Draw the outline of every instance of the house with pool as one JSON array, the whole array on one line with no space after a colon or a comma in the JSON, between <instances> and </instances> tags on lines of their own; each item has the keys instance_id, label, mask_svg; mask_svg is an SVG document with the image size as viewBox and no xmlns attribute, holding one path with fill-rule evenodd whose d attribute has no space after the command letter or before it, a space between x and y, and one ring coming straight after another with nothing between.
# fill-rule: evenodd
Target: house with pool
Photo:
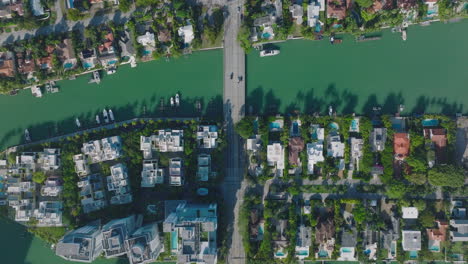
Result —
<instances>
[{"instance_id":1,"label":"house with pool","mask_svg":"<svg viewBox=\"0 0 468 264\"><path fill-rule=\"evenodd\" d=\"M382 247L388 251L387 259L392 260L396 259L397 255L397 245L398 241L400 238L400 226L399 219L395 218L392 214L388 220L389 224L385 229L380 232L380 240Z\"/></svg>"},{"instance_id":2,"label":"house with pool","mask_svg":"<svg viewBox=\"0 0 468 264\"><path fill-rule=\"evenodd\" d=\"M436 220L437 228L426 229L428 240L428 247L429 251L434 252L440 252L441 250L441 243L446 241L446 234L449 227L447 222L440 220Z\"/></svg>"},{"instance_id":3,"label":"house with pool","mask_svg":"<svg viewBox=\"0 0 468 264\"><path fill-rule=\"evenodd\" d=\"M296 257L302 260L303 259L309 257L309 249L312 244L312 231L311 227L307 227L304 225L300 225L299 228L297 236L296 245L295 247Z\"/></svg>"},{"instance_id":4,"label":"house with pool","mask_svg":"<svg viewBox=\"0 0 468 264\"><path fill-rule=\"evenodd\" d=\"M288 220L282 219L273 219L272 222L276 229L276 235L273 239L273 254L274 258L279 259L285 259L288 255L288 251L287 249L289 245L289 241L286 233L288 224Z\"/></svg>"},{"instance_id":5,"label":"house with pool","mask_svg":"<svg viewBox=\"0 0 468 264\"><path fill-rule=\"evenodd\" d=\"M165 220L163 223L163 232L170 233L170 251L177 256L177 263L198 263L213 264L217 263L217 204L190 204L186 201L181 200L179 201L165 201Z\"/></svg>"},{"instance_id":6,"label":"house with pool","mask_svg":"<svg viewBox=\"0 0 468 264\"><path fill-rule=\"evenodd\" d=\"M109 29L98 47L99 57L99 61L101 65L105 68L117 66L116 65L118 61L118 58L116 54L114 45L115 45L114 37L113 32Z\"/></svg>"},{"instance_id":7,"label":"house with pool","mask_svg":"<svg viewBox=\"0 0 468 264\"><path fill-rule=\"evenodd\" d=\"M285 152L284 147L280 144L282 143L272 143L267 146L267 162L268 166L274 167L276 171L275 170L275 175L282 176L282 173L285 168Z\"/></svg>"},{"instance_id":8,"label":"house with pool","mask_svg":"<svg viewBox=\"0 0 468 264\"><path fill-rule=\"evenodd\" d=\"M66 38L62 40L62 41L56 48L56 54L62 64L63 69L66 70L70 70L75 69L77 65L77 61L74 49L70 38Z\"/></svg>"},{"instance_id":9,"label":"house with pool","mask_svg":"<svg viewBox=\"0 0 468 264\"><path fill-rule=\"evenodd\" d=\"M159 235L158 226L157 222L153 222L139 228L135 230L125 242L125 247L127 251L127 256L130 264L138 264L151 263L155 261L158 257L164 247Z\"/></svg>"},{"instance_id":10,"label":"house with pool","mask_svg":"<svg viewBox=\"0 0 468 264\"><path fill-rule=\"evenodd\" d=\"M335 227L334 222L332 217L328 216L329 217L319 217L315 232L315 242L318 246L315 256L316 259L327 259L331 258L334 250L335 244Z\"/></svg>"},{"instance_id":11,"label":"house with pool","mask_svg":"<svg viewBox=\"0 0 468 264\"><path fill-rule=\"evenodd\" d=\"M325 159L323 154L324 144L324 133L325 129L320 127L320 125L316 124L312 124L311 127L311 135L312 143L307 143L307 147L306 145L307 150L308 162L308 174L314 174L314 170L315 166L318 162L323 162Z\"/></svg>"},{"instance_id":12,"label":"house with pool","mask_svg":"<svg viewBox=\"0 0 468 264\"><path fill-rule=\"evenodd\" d=\"M81 177L79 182L77 184L78 188L80 188L79 195L83 211L86 214L96 211L100 210L106 207L108 204L105 191L105 185L103 181L103 177L98 174L92 174L92 175Z\"/></svg>"},{"instance_id":13,"label":"house with pool","mask_svg":"<svg viewBox=\"0 0 468 264\"><path fill-rule=\"evenodd\" d=\"M197 144L198 148L207 149L212 149L217 148L218 130L217 126L215 125L202 125L197 127L197 135L196 133Z\"/></svg>"},{"instance_id":14,"label":"house with pool","mask_svg":"<svg viewBox=\"0 0 468 264\"><path fill-rule=\"evenodd\" d=\"M421 233L420 231L410 230L403 230L402 233L402 245L403 251L409 252L409 255L411 259L417 259L418 257L418 253L421 249Z\"/></svg>"},{"instance_id":15,"label":"house with pool","mask_svg":"<svg viewBox=\"0 0 468 264\"><path fill-rule=\"evenodd\" d=\"M79 56L83 67L85 70L89 70L95 68L98 62L98 61L95 49L91 49L86 49L82 50Z\"/></svg>"},{"instance_id":16,"label":"house with pool","mask_svg":"<svg viewBox=\"0 0 468 264\"><path fill-rule=\"evenodd\" d=\"M111 196L110 204L115 205L129 204L133 201L133 197L131 192L130 183L128 178L128 174L126 166L121 163L116 164L110 167L111 175L106 177L107 181L107 188Z\"/></svg>"}]
</instances>

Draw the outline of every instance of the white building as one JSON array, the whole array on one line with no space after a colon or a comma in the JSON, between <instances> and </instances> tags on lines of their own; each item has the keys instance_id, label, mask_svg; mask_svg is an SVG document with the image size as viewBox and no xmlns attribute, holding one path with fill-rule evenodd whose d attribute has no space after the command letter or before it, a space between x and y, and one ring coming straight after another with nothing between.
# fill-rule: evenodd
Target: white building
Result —
<instances>
[{"instance_id":1,"label":"white building","mask_svg":"<svg viewBox=\"0 0 468 264\"><path fill-rule=\"evenodd\" d=\"M14 205L10 202L11 207L16 210L15 211L15 221L20 222L28 222L33 215L34 211L33 210L34 207L32 199L22 199L20 200L15 201Z\"/></svg>"},{"instance_id":2,"label":"white building","mask_svg":"<svg viewBox=\"0 0 468 264\"><path fill-rule=\"evenodd\" d=\"M307 7L307 25L310 27L315 27L318 21L319 21L319 17L320 7L316 2L311 2Z\"/></svg>"},{"instance_id":3,"label":"white building","mask_svg":"<svg viewBox=\"0 0 468 264\"><path fill-rule=\"evenodd\" d=\"M419 231L403 230L402 233L402 247L404 251L420 251L421 249L421 232Z\"/></svg>"},{"instance_id":4,"label":"white building","mask_svg":"<svg viewBox=\"0 0 468 264\"><path fill-rule=\"evenodd\" d=\"M417 219L418 217L418 209L415 207L402 207L402 218L405 219Z\"/></svg>"},{"instance_id":5,"label":"white building","mask_svg":"<svg viewBox=\"0 0 468 264\"><path fill-rule=\"evenodd\" d=\"M112 160L119 158L121 155L121 140L120 136L114 136L112 137L104 138L100 140L91 141L83 144L82 150L83 154L87 156L90 159L91 163L95 163Z\"/></svg>"},{"instance_id":6,"label":"white building","mask_svg":"<svg viewBox=\"0 0 468 264\"><path fill-rule=\"evenodd\" d=\"M261 147L261 140L259 135L255 135L254 137L247 139L246 144L247 150L250 151L257 152Z\"/></svg>"},{"instance_id":7,"label":"white building","mask_svg":"<svg viewBox=\"0 0 468 264\"><path fill-rule=\"evenodd\" d=\"M22 155L16 156L16 165L20 168L24 168L32 170L34 170L36 166L37 154L33 152L26 152L22 153L20 154Z\"/></svg>"},{"instance_id":8,"label":"white building","mask_svg":"<svg viewBox=\"0 0 468 264\"><path fill-rule=\"evenodd\" d=\"M276 166L276 169L281 170L285 169L285 152L283 146L279 143L272 143L274 144L269 144L267 147L267 162L269 166Z\"/></svg>"},{"instance_id":9,"label":"white building","mask_svg":"<svg viewBox=\"0 0 468 264\"><path fill-rule=\"evenodd\" d=\"M213 125L207 125L205 126L198 126L197 133L197 137L198 147L201 148L207 149L216 148L217 146L217 141L218 137L217 126Z\"/></svg>"},{"instance_id":10,"label":"white building","mask_svg":"<svg viewBox=\"0 0 468 264\"><path fill-rule=\"evenodd\" d=\"M156 44L155 40L155 36L154 34L147 31L145 34L137 37L137 42L144 46L149 46L155 48Z\"/></svg>"},{"instance_id":11,"label":"white building","mask_svg":"<svg viewBox=\"0 0 468 264\"><path fill-rule=\"evenodd\" d=\"M88 165L84 155L82 154L78 154L73 156L73 160L75 164L75 171L79 177L83 177L89 174L90 172L90 170L89 165Z\"/></svg>"},{"instance_id":12,"label":"white building","mask_svg":"<svg viewBox=\"0 0 468 264\"><path fill-rule=\"evenodd\" d=\"M303 9L301 5L295 4L289 7L289 11L291 12L293 18L296 22L297 25L301 25L303 21Z\"/></svg>"},{"instance_id":13,"label":"white building","mask_svg":"<svg viewBox=\"0 0 468 264\"><path fill-rule=\"evenodd\" d=\"M111 172L111 175L107 177L107 186L108 190L112 195L110 202L112 204L127 204L132 202L132 196L128 179L127 168L122 164L120 163L115 165L110 168Z\"/></svg>"},{"instance_id":14,"label":"white building","mask_svg":"<svg viewBox=\"0 0 468 264\"><path fill-rule=\"evenodd\" d=\"M350 162L352 169L359 171L359 163L363 156L363 139L353 137L351 138L350 139L350 155L351 157Z\"/></svg>"},{"instance_id":15,"label":"white building","mask_svg":"<svg viewBox=\"0 0 468 264\"><path fill-rule=\"evenodd\" d=\"M63 188L63 187L58 177L50 177L45 181L43 186L41 186L41 195L44 196L50 196L55 197L59 195L62 192Z\"/></svg>"},{"instance_id":16,"label":"white building","mask_svg":"<svg viewBox=\"0 0 468 264\"><path fill-rule=\"evenodd\" d=\"M106 199L103 181L101 175L93 174L82 178L77 184L80 189L80 195L83 212L86 213L97 211L107 206L107 203Z\"/></svg>"},{"instance_id":17,"label":"white building","mask_svg":"<svg viewBox=\"0 0 468 264\"><path fill-rule=\"evenodd\" d=\"M333 135L329 135L327 139L327 154L329 157L340 158L344 157L345 144L341 142L341 139L339 135L337 134Z\"/></svg>"},{"instance_id":18,"label":"white building","mask_svg":"<svg viewBox=\"0 0 468 264\"><path fill-rule=\"evenodd\" d=\"M180 158L171 158L169 162L169 181L170 185L175 186L180 186L182 185L184 181L183 176L182 163L182 159Z\"/></svg>"},{"instance_id":19,"label":"white building","mask_svg":"<svg viewBox=\"0 0 468 264\"><path fill-rule=\"evenodd\" d=\"M151 136L152 146L152 150L163 152L181 152L184 150L183 141L183 130L159 130L157 135Z\"/></svg>"},{"instance_id":20,"label":"white building","mask_svg":"<svg viewBox=\"0 0 468 264\"><path fill-rule=\"evenodd\" d=\"M62 212L63 206L61 201L44 201L39 203L39 207L34 210L34 216L38 222L36 226L43 227L58 226L62 226Z\"/></svg>"},{"instance_id":21,"label":"white building","mask_svg":"<svg viewBox=\"0 0 468 264\"><path fill-rule=\"evenodd\" d=\"M211 173L211 156L207 154L200 154L198 157L198 163L197 178L199 181L203 181L205 182L209 180L209 177Z\"/></svg>"},{"instance_id":22,"label":"white building","mask_svg":"<svg viewBox=\"0 0 468 264\"><path fill-rule=\"evenodd\" d=\"M141 183L141 187L147 188L154 187L156 184L160 184L164 183L164 174L163 169L159 168L157 160L144 160L143 163L143 169L141 173L142 178Z\"/></svg>"},{"instance_id":23,"label":"white building","mask_svg":"<svg viewBox=\"0 0 468 264\"><path fill-rule=\"evenodd\" d=\"M183 38L184 44L189 45L192 41L194 39L194 35L193 26L191 25L187 25L183 27L180 27L178 30L178 32L179 36Z\"/></svg>"},{"instance_id":24,"label":"white building","mask_svg":"<svg viewBox=\"0 0 468 264\"><path fill-rule=\"evenodd\" d=\"M60 156L60 151L59 149L45 148L43 152L39 154L38 162L40 167L45 171L56 170L60 167L60 161L59 154Z\"/></svg>"},{"instance_id":25,"label":"white building","mask_svg":"<svg viewBox=\"0 0 468 264\"><path fill-rule=\"evenodd\" d=\"M314 168L315 164L319 162L323 162L325 160L323 154L323 141L317 141L319 142L308 143L307 145L308 165L308 173L311 174L314 172Z\"/></svg>"},{"instance_id":26,"label":"white building","mask_svg":"<svg viewBox=\"0 0 468 264\"><path fill-rule=\"evenodd\" d=\"M143 158L146 159L151 159L152 157L153 145L152 141L153 142L152 138L153 136L148 137L144 136L140 136L140 150L143 151Z\"/></svg>"}]
</instances>

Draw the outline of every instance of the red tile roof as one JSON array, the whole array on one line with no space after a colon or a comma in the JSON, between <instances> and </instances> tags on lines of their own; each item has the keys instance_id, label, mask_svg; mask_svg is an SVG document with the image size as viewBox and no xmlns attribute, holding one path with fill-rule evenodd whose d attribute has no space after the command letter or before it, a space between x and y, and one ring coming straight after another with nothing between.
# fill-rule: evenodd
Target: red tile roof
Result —
<instances>
[{"instance_id":1,"label":"red tile roof","mask_svg":"<svg viewBox=\"0 0 468 264\"><path fill-rule=\"evenodd\" d=\"M409 136L407 133L395 133L394 136L394 152L399 159L403 159L408 156L410 147L410 143Z\"/></svg>"},{"instance_id":2,"label":"red tile roof","mask_svg":"<svg viewBox=\"0 0 468 264\"><path fill-rule=\"evenodd\" d=\"M298 137L294 137L289 140L289 163L292 165L300 165L298 164L299 158L299 152L303 151L304 147L304 141L302 138Z\"/></svg>"},{"instance_id":3,"label":"red tile roof","mask_svg":"<svg viewBox=\"0 0 468 264\"><path fill-rule=\"evenodd\" d=\"M339 0L334 0L332 1L327 1L327 17L331 18L335 18L339 20L341 20L345 18L346 17L347 1Z\"/></svg>"},{"instance_id":4,"label":"red tile roof","mask_svg":"<svg viewBox=\"0 0 468 264\"><path fill-rule=\"evenodd\" d=\"M447 223L441 221L437 221L438 225L438 228L436 229L427 229L427 232L429 240L438 241L445 241L446 239L446 234L448 226Z\"/></svg>"}]
</instances>

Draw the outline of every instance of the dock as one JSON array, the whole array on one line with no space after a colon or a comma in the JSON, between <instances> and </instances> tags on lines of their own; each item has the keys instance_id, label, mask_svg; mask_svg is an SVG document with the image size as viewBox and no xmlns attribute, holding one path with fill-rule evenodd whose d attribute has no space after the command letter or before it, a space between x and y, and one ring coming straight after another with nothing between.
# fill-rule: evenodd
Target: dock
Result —
<instances>
[{"instance_id":1,"label":"dock","mask_svg":"<svg viewBox=\"0 0 468 264\"><path fill-rule=\"evenodd\" d=\"M95 70L97 71L93 71L92 73L92 77L90 81L89 80L90 85L91 83L95 83L99 84L101 80L100 79L99 71Z\"/></svg>"}]
</instances>

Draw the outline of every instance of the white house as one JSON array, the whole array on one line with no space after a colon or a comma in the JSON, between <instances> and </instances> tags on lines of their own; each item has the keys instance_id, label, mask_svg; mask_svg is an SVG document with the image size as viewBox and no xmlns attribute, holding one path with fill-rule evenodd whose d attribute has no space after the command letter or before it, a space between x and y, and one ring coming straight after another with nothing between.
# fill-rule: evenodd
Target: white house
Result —
<instances>
[{"instance_id":1,"label":"white house","mask_svg":"<svg viewBox=\"0 0 468 264\"><path fill-rule=\"evenodd\" d=\"M155 39L155 35L154 34L147 31L145 34L137 37L137 42L144 46L149 46L154 48L156 45Z\"/></svg>"},{"instance_id":2,"label":"white house","mask_svg":"<svg viewBox=\"0 0 468 264\"><path fill-rule=\"evenodd\" d=\"M180 158L174 158L169 160L169 181L170 185L175 186L180 186L184 183L183 182L182 159Z\"/></svg>"},{"instance_id":3,"label":"white house","mask_svg":"<svg viewBox=\"0 0 468 264\"><path fill-rule=\"evenodd\" d=\"M404 251L420 251L421 249L421 232L419 231L403 230L402 233L402 247Z\"/></svg>"},{"instance_id":4,"label":"white house","mask_svg":"<svg viewBox=\"0 0 468 264\"><path fill-rule=\"evenodd\" d=\"M301 25L303 21L303 9L301 5L295 4L289 7L289 11L291 12L293 18L296 22L297 25Z\"/></svg>"},{"instance_id":5,"label":"white house","mask_svg":"<svg viewBox=\"0 0 468 264\"><path fill-rule=\"evenodd\" d=\"M324 161L323 150L323 141L317 141L319 142L308 143L307 145L308 165L308 173L311 174L313 173L315 164L319 162L323 162Z\"/></svg>"},{"instance_id":6,"label":"white house","mask_svg":"<svg viewBox=\"0 0 468 264\"><path fill-rule=\"evenodd\" d=\"M144 160L143 163L143 169L141 173L142 178L141 183L141 187L153 187L157 184L162 184L164 181L164 176L163 169L159 168L158 169L158 164L157 160Z\"/></svg>"},{"instance_id":7,"label":"white house","mask_svg":"<svg viewBox=\"0 0 468 264\"><path fill-rule=\"evenodd\" d=\"M60 165L60 158L59 160L60 151L59 149L45 148L43 152L39 153L39 155L38 162L42 169L46 171L59 169Z\"/></svg>"},{"instance_id":8,"label":"white house","mask_svg":"<svg viewBox=\"0 0 468 264\"><path fill-rule=\"evenodd\" d=\"M39 203L39 207L34 210L34 216L38 222L37 226L43 227L50 226L62 226L62 210L63 206L61 201L44 201Z\"/></svg>"},{"instance_id":9,"label":"white house","mask_svg":"<svg viewBox=\"0 0 468 264\"><path fill-rule=\"evenodd\" d=\"M402 214L403 214L402 218L405 219L417 219L418 217L418 209L415 207L402 207Z\"/></svg>"},{"instance_id":10,"label":"white house","mask_svg":"<svg viewBox=\"0 0 468 264\"><path fill-rule=\"evenodd\" d=\"M127 204L132 202L132 195L130 191L130 185L129 185L127 169L123 164L120 163L115 165L110 168L111 175L107 177L107 187L112 196L110 202L112 204Z\"/></svg>"},{"instance_id":11,"label":"white house","mask_svg":"<svg viewBox=\"0 0 468 264\"><path fill-rule=\"evenodd\" d=\"M184 42L184 44L189 45L192 41L194 39L194 35L193 26L191 25L187 25L183 27L180 27L178 30L179 37L180 36L183 38Z\"/></svg>"},{"instance_id":12,"label":"white house","mask_svg":"<svg viewBox=\"0 0 468 264\"><path fill-rule=\"evenodd\" d=\"M269 144L267 147L267 162L269 166L276 166L276 169L281 170L285 168L285 152L283 146L279 143L272 143L274 144Z\"/></svg>"},{"instance_id":13,"label":"white house","mask_svg":"<svg viewBox=\"0 0 468 264\"><path fill-rule=\"evenodd\" d=\"M319 18L320 6L315 2L311 2L307 7L307 25L310 27L315 27Z\"/></svg>"},{"instance_id":14,"label":"white house","mask_svg":"<svg viewBox=\"0 0 468 264\"><path fill-rule=\"evenodd\" d=\"M330 157L339 158L344 157L345 144L341 142L341 140L340 136L335 134L336 135L329 135L327 139L327 155Z\"/></svg>"},{"instance_id":15,"label":"white house","mask_svg":"<svg viewBox=\"0 0 468 264\"><path fill-rule=\"evenodd\" d=\"M213 125L207 125L203 126L198 126L197 133L197 140L199 148L209 149L218 147L217 146L217 141L218 137L217 126Z\"/></svg>"},{"instance_id":16,"label":"white house","mask_svg":"<svg viewBox=\"0 0 468 264\"><path fill-rule=\"evenodd\" d=\"M79 175L77 176L82 177L87 175L90 173L90 169L88 164L87 163L83 154L78 154L73 156L73 160L75 164L75 172Z\"/></svg>"}]
</instances>

